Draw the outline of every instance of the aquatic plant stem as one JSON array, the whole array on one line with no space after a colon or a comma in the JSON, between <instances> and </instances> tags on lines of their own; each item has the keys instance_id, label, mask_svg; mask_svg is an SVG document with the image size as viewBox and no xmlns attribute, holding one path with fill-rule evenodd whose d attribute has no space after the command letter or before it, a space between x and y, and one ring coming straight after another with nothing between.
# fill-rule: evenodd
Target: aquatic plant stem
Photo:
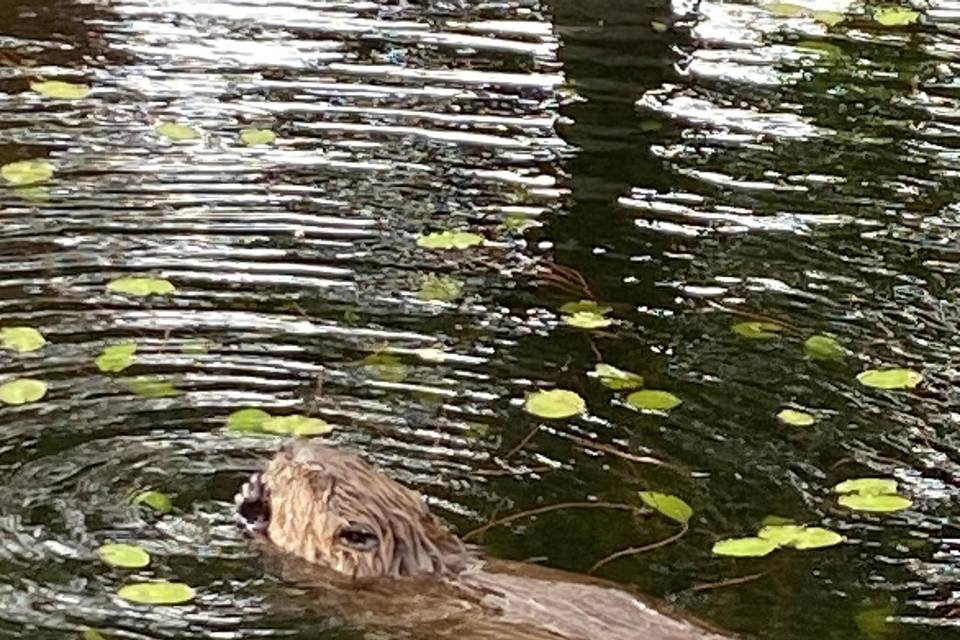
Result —
<instances>
[{"instance_id":1,"label":"aquatic plant stem","mask_svg":"<svg viewBox=\"0 0 960 640\"><path fill-rule=\"evenodd\" d=\"M654 543L638 547L632 547L621 550L607 556L598 561L588 570L587 574L592 574L601 567L613 561L621 558L641 554L671 544L685 535L689 529L688 524L684 523L680 531L672 536Z\"/></svg>"}]
</instances>

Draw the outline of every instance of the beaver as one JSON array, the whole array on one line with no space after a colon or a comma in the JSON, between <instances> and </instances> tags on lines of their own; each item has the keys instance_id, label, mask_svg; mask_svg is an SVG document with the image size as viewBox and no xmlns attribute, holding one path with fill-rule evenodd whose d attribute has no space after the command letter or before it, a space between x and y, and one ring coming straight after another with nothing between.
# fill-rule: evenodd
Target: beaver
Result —
<instances>
[{"instance_id":1,"label":"beaver","mask_svg":"<svg viewBox=\"0 0 960 640\"><path fill-rule=\"evenodd\" d=\"M237 495L238 521L251 537L284 558L283 566L293 570L299 580L319 571L310 583L324 588L328 605L333 602L341 615L372 626L399 628L415 632L418 638L456 637L460 640L503 638L526 640L727 640L734 638L710 627L706 623L666 610L663 604L633 593L614 583L531 564L484 558L476 547L466 545L429 509L420 494L393 480L355 454L309 439L295 439L285 442L263 471L254 474Z\"/></svg>"}]
</instances>

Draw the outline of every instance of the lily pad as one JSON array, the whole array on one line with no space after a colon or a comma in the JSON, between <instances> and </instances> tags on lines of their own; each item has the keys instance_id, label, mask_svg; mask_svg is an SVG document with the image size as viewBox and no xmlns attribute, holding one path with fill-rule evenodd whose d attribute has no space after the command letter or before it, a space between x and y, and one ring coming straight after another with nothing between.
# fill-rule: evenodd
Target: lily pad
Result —
<instances>
[{"instance_id":1,"label":"lily pad","mask_svg":"<svg viewBox=\"0 0 960 640\"><path fill-rule=\"evenodd\" d=\"M125 600L140 604L169 605L181 604L193 600L196 594L194 589L183 583L175 583L164 581L136 583L122 587L118 592L118 596Z\"/></svg>"},{"instance_id":2,"label":"lily pad","mask_svg":"<svg viewBox=\"0 0 960 640\"><path fill-rule=\"evenodd\" d=\"M559 419L571 417L583 413L586 409L586 403L578 394L572 391L561 389L554 389L545 391L538 391L527 396L524 407L527 412L538 417L548 419Z\"/></svg>"},{"instance_id":3,"label":"lily pad","mask_svg":"<svg viewBox=\"0 0 960 640\"><path fill-rule=\"evenodd\" d=\"M483 236L475 233L460 231L441 231L420 236L417 240L417 245L423 248L432 249L450 250L457 249L466 249L483 243Z\"/></svg>"},{"instance_id":4,"label":"lily pad","mask_svg":"<svg viewBox=\"0 0 960 640\"><path fill-rule=\"evenodd\" d=\"M792 409L784 409L777 414L777 418L782 422L788 425L800 427L812 426L816 420L812 414Z\"/></svg>"},{"instance_id":5,"label":"lily pad","mask_svg":"<svg viewBox=\"0 0 960 640\"><path fill-rule=\"evenodd\" d=\"M911 500L902 496L896 495L878 495L849 494L838 497L838 503L842 506L855 510L873 512L894 512L904 510L909 508L913 505Z\"/></svg>"},{"instance_id":6,"label":"lily pad","mask_svg":"<svg viewBox=\"0 0 960 640\"><path fill-rule=\"evenodd\" d=\"M46 342L43 336L37 329L30 327L5 327L0 330L0 340L5 348L16 351L21 353L34 351L43 347Z\"/></svg>"},{"instance_id":7,"label":"lily pad","mask_svg":"<svg viewBox=\"0 0 960 640\"><path fill-rule=\"evenodd\" d=\"M779 546L787 546L793 544L802 534L806 529L804 525L788 524L770 525L762 527L757 535L760 538L773 542Z\"/></svg>"},{"instance_id":8,"label":"lily pad","mask_svg":"<svg viewBox=\"0 0 960 640\"><path fill-rule=\"evenodd\" d=\"M816 360L824 360L837 361L841 360L845 357L846 351L833 336L825 334L817 334L807 339L804 344L804 350L807 356Z\"/></svg>"},{"instance_id":9,"label":"lily pad","mask_svg":"<svg viewBox=\"0 0 960 640\"><path fill-rule=\"evenodd\" d=\"M271 419L271 415L267 412L263 410L255 408L246 408L232 412L227 418L226 422L228 430L237 431L260 431L265 420Z\"/></svg>"},{"instance_id":10,"label":"lily pad","mask_svg":"<svg viewBox=\"0 0 960 640\"><path fill-rule=\"evenodd\" d=\"M599 316L603 316L612 311L612 307L602 306L594 300L581 300L576 302L570 302L563 304L560 308L561 312L568 315L574 315L580 313L591 313Z\"/></svg>"},{"instance_id":11,"label":"lily pad","mask_svg":"<svg viewBox=\"0 0 960 640\"><path fill-rule=\"evenodd\" d=\"M693 512L692 508L682 499L673 495L650 491L641 491L639 494L644 504L671 519L681 524L686 524L692 516Z\"/></svg>"},{"instance_id":12,"label":"lily pad","mask_svg":"<svg viewBox=\"0 0 960 640\"><path fill-rule=\"evenodd\" d=\"M418 298L425 301L451 301L456 299L461 295L463 287L463 282L456 278L441 274L429 274L425 276L418 293Z\"/></svg>"},{"instance_id":13,"label":"lily pad","mask_svg":"<svg viewBox=\"0 0 960 640\"><path fill-rule=\"evenodd\" d=\"M745 537L743 538L737 538L721 540L717 542L713 545L712 551L715 555L737 557L762 557L767 555L779 547L776 543L759 537Z\"/></svg>"},{"instance_id":14,"label":"lily pad","mask_svg":"<svg viewBox=\"0 0 960 640\"><path fill-rule=\"evenodd\" d=\"M593 373L605 387L615 390L632 389L642 387L644 383L643 377L635 373L623 370L607 364L600 363L596 365Z\"/></svg>"},{"instance_id":15,"label":"lily pad","mask_svg":"<svg viewBox=\"0 0 960 640\"><path fill-rule=\"evenodd\" d=\"M921 373L912 370L900 368L891 368L889 369L867 370L857 375L857 380L862 384L869 387L888 390L897 389L914 388L923 381L923 377Z\"/></svg>"},{"instance_id":16,"label":"lily pad","mask_svg":"<svg viewBox=\"0 0 960 640\"><path fill-rule=\"evenodd\" d=\"M746 322L737 323L731 326L731 330L735 333L743 337L750 339L767 339L776 338L784 328L782 325L776 323L760 321L750 321Z\"/></svg>"},{"instance_id":17,"label":"lily pad","mask_svg":"<svg viewBox=\"0 0 960 640\"><path fill-rule=\"evenodd\" d=\"M374 376L382 380L390 382L399 383L406 379L408 372L408 368L395 356L391 354L382 352L369 355L364 360L365 369Z\"/></svg>"},{"instance_id":18,"label":"lily pad","mask_svg":"<svg viewBox=\"0 0 960 640\"><path fill-rule=\"evenodd\" d=\"M670 392L657 390L641 390L629 394L626 399L626 403L633 408L644 410L658 410L667 411L683 403L679 398Z\"/></svg>"},{"instance_id":19,"label":"lily pad","mask_svg":"<svg viewBox=\"0 0 960 640\"><path fill-rule=\"evenodd\" d=\"M261 422L261 427L264 432L282 435L305 436L310 436L327 434L333 430L333 426L321 419L300 415L291 415L279 417L269 417Z\"/></svg>"},{"instance_id":20,"label":"lily pad","mask_svg":"<svg viewBox=\"0 0 960 640\"><path fill-rule=\"evenodd\" d=\"M778 2L765 5L764 8L774 15L780 17L796 17L804 15L808 11L805 7L795 4L782 2Z\"/></svg>"},{"instance_id":21,"label":"lily pad","mask_svg":"<svg viewBox=\"0 0 960 640\"><path fill-rule=\"evenodd\" d=\"M155 131L162 136L175 141L181 141L194 140L200 138L200 132L196 129L192 127L172 122L164 122L159 124L155 127Z\"/></svg>"},{"instance_id":22,"label":"lily pad","mask_svg":"<svg viewBox=\"0 0 960 640\"><path fill-rule=\"evenodd\" d=\"M30 85L31 90L47 98L73 100L86 98L90 95L91 91L90 87L86 84L61 81L55 81L31 82Z\"/></svg>"},{"instance_id":23,"label":"lily pad","mask_svg":"<svg viewBox=\"0 0 960 640\"><path fill-rule=\"evenodd\" d=\"M167 295L175 292L176 290L173 284L169 281L165 279L146 277L123 277L112 281L107 284L107 289L113 292L126 294L136 296L163 295Z\"/></svg>"},{"instance_id":24,"label":"lily pad","mask_svg":"<svg viewBox=\"0 0 960 640\"><path fill-rule=\"evenodd\" d=\"M12 405L20 405L35 402L41 399L46 395L48 388L46 383L40 380L29 378L21 378L12 380L0 385L0 402Z\"/></svg>"},{"instance_id":25,"label":"lily pad","mask_svg":"<svg viewBox=\"0 0 960 640\"><path fill-rule=\"evenodd\" d=\"M100 355L97 356L94 361L98 369L102 372L119 372L129 367L133 362L133 357L137 350L137 345L133 342L105 346Z\"/></svg>"},{"instance_id":26,"label":"lily pad","mask_svg":"<svg viewBox=\"0 0 960 640\"><path fill-rule=\"evenodd\" d=\"M818 527L808 527L799 535L793 541L792 546L799 550L804 550L821 548L838 545L846 540L843 536L831 530Z\"/></svg>"},{"instance_id":27,"label":"lily pad","mask_svg":"<svg viewBox=\"0 0 960 640\"><path fill-rule=\"evenodd\" d=\"M97 552L103 561L112 566L122 568L132 568L132 569L145 567L149 564L151 559L149 554L139 547L127 544L107 544L100 547Z\"/></svg>"},{"instance_id":28,"label":"lily pad","mask_svg":"<svg viewBox=\"0 0 960 640\"><path fill-rule=\"evenodd\" d=\"M813 11L812 15L815 20L829 27L832 27L843 22L845 18L844 14L838 12L825 10L821 10L819 11Z\"/></svg>"},{"instance_id":29,"label":"lily pad","mask_svg":"<svg viewBox=\"0 0 960 640\"><path fill-rule=\"evenodd\" d=\"M762 527L770 526L789 525L794 525L798 523L793 519L775 515L769 515L764 517L761 523Z\"/></svg>"},{"instance_id":30,"label":"lily pad","mask_svg":"<svg viewBox=\"0 0 960 640\"><path fill-rule=\"evenodd\" d=\"M169 496L159 491L153 490L147 490L137 494L132 498L131 503L137 505L145 505L162 514L168 513L172 510L173 506L172 502Z\"/></svg>"},{"instance_id":31,"label":"lily pad","mask_svg":"<svg viewBox=\"0 0 960 640\"><path fill-rule=\"evenodd\" d=\"M898 484L896 480L887 478L856 478L844 481L838 484L833 488L834 492L839 494L852 493L857 493L863 495L895 495L898 491Z\"/></svg>"},{"instance_id":32,"label":"lily pad","mask_svg":"<svg viewBox=\"0 0 960 640\"><path fill-rule=\"evenodd\" d=\"M265 145L274 143L277 138L276 134L272 131L268 129L246 128L240 131L240 138L242 142L248 146Z\"/></svg>"},{"instance_id":33,"label":"lily pad","mask_svg":"<svg viewBox=\"0 0 960 640\"><path fill-rule=\"evenodd\" d=\"M172 382L161 377L157 376L139 376L132 378L128 378L123 381L131 392L139 396L155 398L164 397L171 397L179 394L179 391Z\"/></svg>"},{"instance_id":34,"label":"lily pad","mask_svg":"<svg viewBox=\"0 0 960 640\"><path fill-rule=\"evenodd\" d=\"M54 174L54 168L52 164L43 160L24 160L6 164L0 167L0 175L10 184L16 186L23 186L36 184L50 179Z\"/></svg>"},{"instance_id":35,"label":"lily pad","mask_svg":"<svg viewBox=\"0 0 960 640\"><path fill-rule=\"evenodd\" d=\"M873 16L875 21L884 26L906 26L917 22L920 16L919 12L897 6L884 6L876 9Z\"/></svg>"},{"instance_id":36,"label":"lily pad","mask_svg":"<svg viewBox=\"0 0 960 640\"><path fill-rule=\"evenodd\" d=\"M577 328L589 329L602 328L611 325L613 321L600 315L590 312L578 312L571 315L565 315L561 317L564 323Z\"/></svg>"},{"instance_id":37,"label":"lily pad","mask_svg":"<svg viewBox=\"0 0 960 640\"><path fill-rule=\"evenodd\" d=\"M651 21L650 26L652 30L656 33L663 33L667 31L669 27L666 23L659 21Z\"/></svg>"}]
</instances>

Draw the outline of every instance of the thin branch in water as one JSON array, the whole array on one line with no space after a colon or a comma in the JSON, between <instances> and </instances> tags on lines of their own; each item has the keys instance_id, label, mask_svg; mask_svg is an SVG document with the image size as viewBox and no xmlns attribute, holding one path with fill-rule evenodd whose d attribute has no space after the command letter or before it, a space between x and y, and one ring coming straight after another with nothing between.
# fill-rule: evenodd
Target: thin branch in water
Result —
<instances>
[{"instance_id":1,"label":"thin branch in water","mask_svg":"<svg viewBox=\"0 0 960 640\"><path fill-rule=\"evenodd\" d=\"M690 590L696 592L703 591L737 585L753 581L765 576L768 572L762 572L760 573L747 575L708 583L704 583L691 587Z\"/></svg>"},{"instance_id":2,"label":"thin branch in water","mask_svg":"<svg viewBox=\"0 0 960 640\"><path fill-rule=\"evenodd\" d=\"M463 535L463 540L467 541L481 535L491 529L521 519L557 510L579 508L601 508L625 510L638 512L643 510L639 507L623 503L597 502L566 502L537 508L512 514L499 519L495 519L482 526L470 531Z\"/></svg>"},{"instance_id":3,"label":"thin branch in water","mask_svg":"<svg viewBox=\"0 0 960 640\"><path fill-rule=\"evenodd\" d=\"M502 458L506 461L526 446L532 438L536 435L540 428L539 424L535 424L528 434L513 448Z\"/></svg>"},{"instance_id":4,"label":"thin branch in water","mask_svg":"<svg viewBox=\"0 0 960 640\"><path fill-rule=\"evenodd\" d=\"M689 530L688 524L684 523L681 530L677 533L667 538L644 546L627 548L613 553L598 561L589 569L588 574L592 574L601 567L617 559L647 552L669 545L684 536Z\"/></svg>"}]
</instances>

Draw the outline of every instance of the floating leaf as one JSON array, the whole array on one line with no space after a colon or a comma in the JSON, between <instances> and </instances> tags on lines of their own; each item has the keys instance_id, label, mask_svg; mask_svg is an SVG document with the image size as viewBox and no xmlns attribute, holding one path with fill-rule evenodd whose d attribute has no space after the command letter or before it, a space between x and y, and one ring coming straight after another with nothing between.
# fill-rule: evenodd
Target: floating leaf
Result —
<instances>
[{"instance_id":1,"label":"floating leaf","mask_svg":"<svg viewBox=\"0 0 960 640\"><path fill-rule=\"evenodd\" d=\"M274 143L277 138L276 134L272 131L268 129L246 128L240 131L240 138L242 142L248 146L264 145Z\"/></svg>"},{"instance_id":2,"label":"floating leaf","mask_svg":"<svg viewBox=\"0 0 960 640\"><path fill-rule=\"evenodd\" d=\"M137 350L137 345L133 342L105 346L100 355L97 356L94 361L98 369L102 372L119 372L129 367L133 362L133 357Z\"/></svg>"},{"instance_id":3,"label":"floating leaf","mask_svg":"<svg viewBox=\"0 0 960 640\"><path fill-rule=\"evenodd\" d=\"M823 10L819 11L813 11L812 15L815 20L829 27L832 27L844 21L845 17L842 13L832 11Z\"/></svg>"},{"instance_id":4,"label":"floating leaf","mask_svg":"<svg viewBox=\"0 0 960 640\"><path fill-rule=\"evenodd\" d=\"M264 410L253 408L246 408L232 412L227 418L226 423L228 429L235 431L257 431L261 429L265 420L271 418L270 414Z\"/></svg>"},{"instance_id":5,"label":"floating leaf","mask_svg":"<svg viewBox=\"0 0 960 640\"><path fill-rule=\"evenodd\" d=\"M815 417L811 414L804 412L791 409L784 409L777 414L777 418L782 422L789 425L801 427L810 426L815 423Z\"/></svg>"},{"instance_id":6,"label":"floating leaf","mask_svg":"<svg viewBox=\"0 0 960 640\"><path fill-rule=\"evenodd\" d=\"M158 376L139 376L132 378L128 378L124 381L129 390L133 393L140 396L156 398L163 397L168 397L178 395L179 391L171 381L162 378Z\"/></svg>"},{"instance_id":7,"label":"floating leaf","mask_svg":"<svg viewBox=\"0 0 960 640\"><path fill-rule=\"evenodd\" d=\"M87 98L92 91L88 85L80 83L72 83L61 81L44 81L42 82L31 82L30 87L34 92L38 93L47 98L73 100Z\"/></svg>"},{"instance_id":8,"label":"floating leaf","mask_svg":"<svg viewBox=\"0 0 960 640\"><path fill-rule=\"evenodd\" d=\"M586 329L602 328L611 325L613 321L600 315L590 312L585 312L581 311L570 315L561 316L564 323L574 327Z\"/></svg>"},{"instance_id":9,"label":"floating leaf","mask_svg":"<svg viewBox=\"0 0 960 640\"><path fill-rule=\"evenodd\" d=\"M15 186L22 186L36 184L50 179L54 173L54 168L52 164L43 160L25 160L6 164L0 167L0 175L9 183Z\"/></svg>"},{"instance_id":10,"label":"floating leaf","mask_svg":"<svg viewBox=\"0 0 960 640\"><path fill-rule=\"evenodd\" d=\"M596 365L593 373L605 387L616 390L631 389L637 388L643 386L644 382L643 377L635 373L623 370L604 363L600 363Z\"/></svg>"},{"instance_id":11,"label":"floating leaf","mask_svg":"<svg viewBox=\"0 0 960 640\"><path fill-rule=\"evenodd\" d=\"M673 520L681 524L686 524L692 516L693 512L692 508L682 499L673 495L649 491L641 491L639 494L644 504Z\"/></svg>"},{"instance_id":12,"label":"floating leaf","mask_svg":"<svg viewBox=\"0 0 960 640\"><path fill-rule=\"evenodd\" d=\"M841 506L860 511L879 512L893 512L903 510L911 507L913 502L909 499L898 495L878 495L848 494L839 497L838 502Z\"/></svg>"},{"instance_id":13,"label":"floating leaf","mask_svg":"<svg viewBox=\"0 0 960 640\"><path fill-rule=\"evenodd\" d=\"M894 389L915 388L923 379L923 375L912 370L900 368L889 368L891 369L871 370L867 370L857 375L857 380L865 386L882 389Z\"/></svg>"},{"instance_id":14,"label":"floating leaf","mask_svg":"<svg viewBox=\"0 0 960 640\"><path fill-rule=\"evenodd\" d=\"M678 397L669 392L657 390L641 390L629 394L626 399L626 403L632 407L644 410L669 410L683 403Z\"/></svg>"},{"instance_id":15,"label":"floating leaf","mask_svg":"<svg viewBox=\"0 0 960 640\"><path fill-rule=\"evenodd\" d=\"M43 336L37 329L30 327L5 327L0 330L0 340L5 348L17 351L21 353L34 351L40 349L46 342Z\"/></svg>"},{"instance_id":16,"label":"floating leaf","mask_svg":"<svg viewBox=\"0 0 960 640\"><path fill-rule=\"evenodd\" d=\"M774 15L780 17L795 17L804 15L808 9L804 7L796 4L781 2L769 4L764 6L764 8Z\"/></svg>"},{"instance_id":17,"label":"floating leaf","mask_svg":"<svg viewBox=\"0 0 960 640\"><path fill-rule=\"evenodd\" d=\"M783 330L783 326L776 323L760 321L751 321L738 323L731 326L731 330L735 333L743 337L751 339L768 339L778 337L778 334Z\"/></svg>"},{"instance_id":18,"label":"floating leaf","mask_svg":"<svg viewBox=\"0 0 960 640\"><path fill-rule=\"evenodd\" d=\"M650 26L652 30L656 33L663 33L667 31L669 27L666 23L659 21L651 21Z\"/></svg>"},{"instance_id":19,"label":"floating leaf","mask_svg":"<svg viewBox=\"0 0 960 640\"><path fill-rule=\"evenodd\" d=\"M525 410L535 416L548 419L558 419L571 417L583 413L586 409L586 403L578 394L572 391L559 389L544 391L538 391L527 396L525 403Z\"/></svg>"},{"instance_id":20,"label":"floating leaf","mask_svg":"<svg viewBox=\"0 0 960 640\"><path fill-rule=\"evenodd\" d=\"M174 293L176 289L172 283L165 279L145 277L123 277L112 281L107 284L107 289L113 292L137 296L164 295Z\"/></svg>"},{"instance_id":21,"label":"floating leaf","mask_svg":"<svg viewBox=\"0 0 960 640\"><path fill-rule=\"evenodd\" d=\"M838 484L833 488L834 492L839 494L856 493L863 495L896 495L898 491L898 484L896 480L885 478L857 478L844 481Z\"/></svg>"},{"instance_id":22,"label":"floating leaf","mask_svg":"<svg viewBox=\"0 0 960 640\"><path fill-rule=\"evenodd\" d=\"M136 583L122 587L118 592L119 597L128 601L140 604L170 605L179 604L191 601L196 594L194 589L183 583L173 583L164 581Z\"/></svg>"},{"instance_id":23,"label":"floating leaf","mask_svg":"<svg viewBox=\"0 0 960 640\"><path fill-rule=\"evenodd\" d=\"M419 299L427 301L451 301L459 297L463 288L463 282L453 277L441 274L429 274L425 276L418 294Z\"/></svg>"},{"instance_id":24,"label":"floating leaf","mask_svg":"<svg viewBox=\"0 0 960 640\"><path fill-rule=\"evenodd\" d=\"M83 640L106 640L104 636L97 630L93 628L87 627L82 630L82 634Z\"/></svg>"},{"instance_id":25,"label":"floating leaf","mask_svg":"<svg viewBox=\"0 0 960 640\"><path fill-rule=\"evenodd\" d=\"M107 544L100 547L97 552L103 561L112 566L123 568L141 568L147 566L150 562L150 557L148 553L139 547L127 544Z\"/></svg>"},{"instance_id":26,"label":"floating leaf","mask_svg":"<svg viewBox=\"0 0 960 640\"><path fill-rule=\"evenodd\" d=\"M261 422L262 430L269 433L284 435L303 436L310 436L327 434L333 430L333 426L321 419L300 415L292 415L280 417L269 417Z\"/></svg>"},{"instance_id":27,"label":"floating leaf","mask_svg":"<svg viewBox=\"0 0 960 640\"><path fill-rule=\"evenodd\" d=\"M169 513L173 507L170 497L163 493L155 490L148 490L139 493L131 499L131 503L137 505L145 505L162 514Z\"/></svg>"},{"instance_id":28,"label":"floating leaf","mask_svg":"<svg viewBox=\"0 0 960 640\"><path fill-rule=\"evenodd\" d=\"M592 300L581 300L577 302L570 302L566 303L559 308L561 312L568 315L574 315L580 313L591 313L596 315L603 316L612 311L611 307L602 306Z\"/></svg>"},{"instance_id":29,"label":"floating leaf","mask_svg":"<svg viewBox=\"0 0 960 640\"><path fill-rule=\"evenodd\" d=\"M171 122L164 122L159 124L155 127L155 131L159 134L174 141L182 141L198 139L201 133L196 129L189 126L179 124Z\"/></svg>"},{"instance_id":30,"label":"floating leaf","mask_svg":"<svg viewBox=\"0 0 960 640\"><path fill-rule=\"evenodd\" d=\"M774 515L769 515L764 517L761 523L761 527L771 526L788 525L792 525L796 524L796 521L792 519Z\"/></svg>"},{"instance_id":31,"label":"floating leaf","mask_svg":"<svg viewBox=\"0 0 960 640\"><path fill-rule=\"evenodd\" d=\"M448 250L457 249L464 249L478 245L483 242L483 236L475 233L460 231L442 231L420 236L417 240L417 245L423 248Z\"/></svg>"},{"instance_id":32,"label":"floating leaf","mask_svg":"<svg viewBox=\"0 0 960 640\"><path fill-rule=\"evenodd\" d=\"M845 538L841 535L831 530L817 527L810 527L804 529L793 541L792 546L799 550L804 550L828 547L837 545L844 542Z\"/></svg>"},{"instance_id":33,"label":"floating leaf","mask_svg":"<svg viewBox=\"0 0 960 640\"><path fill-rule=\"evenodd\" d=\"M0 385L0 402L12 405L20 405L35 402L41 399L46 395L48 387L46 383L40 380L29 378L15 379Z\"/></svg>"},{"instance_id":34,"label":"floating leaf","mask_svg":"<svg viewBox=\"0 0 960 640\"><path fill-rule=\"evenodd\" d=\"M36 203L42 203L47 202L50 198L50 190L45 186L28 186L24 187L16 187L13 192L19 197L25 200Z\"/></svg>"},{"instance_id":35,"label":"floating leaf","mask_svg":"<svg viewBox=\"0 0 960 640\"><path fill-rule=\"evenodd\" d=\"M874 20L884 26L906 26L917 22L920 16L919 12L897 6L887 6L878 8L874 13Z\"/></svg>"},{"instance_id":36,"label":"floating leaf","mask_svg":"<svg viewBox=\"0 0 960 640\"><path fill-rule=\"evenodd\" d=\"M395 356L388 353L376 353L368 356L364 359L365 369L369 371L374 376L382 380L395 383L404 381L408 374L408 368Z\"/></svg>"},{"instance_id":37,"label":"floating leaf","mask_svg":"<svg viewBox=\"0 0 960 640\"><path fill-rule=\"evenodd\" d=\"M761 557L767 555L776 549L778 545L774 542L757 537L746 537L744 538L739 538L720 540L713 545L712 552L716 555L738 557Z\"/></svg>"},{"instance_id":38,"label":"floating leaf","mask_svg":"<svg viewBox=\"0 0 960 640\"><path fill-rule=\"evenodd\" d=\"M804 350L807 356L816 360L832 360L836 361L844 359L845 351L834 337L826 334L818 334L807 339L804 344Z\"/></svg>"}]
</instances>

